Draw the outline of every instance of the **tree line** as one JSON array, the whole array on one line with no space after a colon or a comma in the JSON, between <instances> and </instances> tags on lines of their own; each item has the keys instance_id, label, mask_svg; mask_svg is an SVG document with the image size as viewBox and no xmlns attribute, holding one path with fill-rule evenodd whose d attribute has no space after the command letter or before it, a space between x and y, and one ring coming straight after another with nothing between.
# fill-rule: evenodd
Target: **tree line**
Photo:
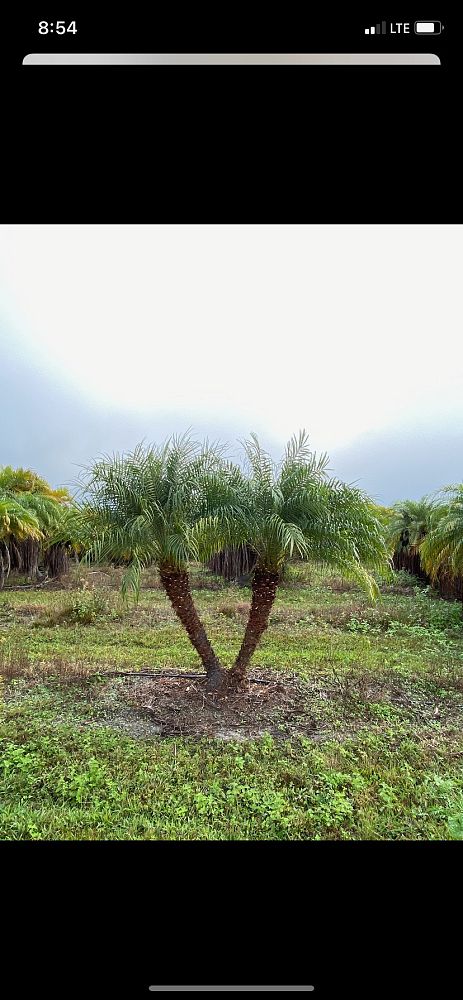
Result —
<instances>
[{"instance_id":1,"label":"tree line","mask_svg":"<svg viewBox=\"0 0 463 1000\"><path fill-rule=\"evenodd\" d=\"M404 569L435 588L442 597L463 600L463 484L446 487L433 495L425 496L417 501L406 500L397 503L387 511L385 521L392 548L393 565L397 569Z\"/></svg>"}]
</instances>

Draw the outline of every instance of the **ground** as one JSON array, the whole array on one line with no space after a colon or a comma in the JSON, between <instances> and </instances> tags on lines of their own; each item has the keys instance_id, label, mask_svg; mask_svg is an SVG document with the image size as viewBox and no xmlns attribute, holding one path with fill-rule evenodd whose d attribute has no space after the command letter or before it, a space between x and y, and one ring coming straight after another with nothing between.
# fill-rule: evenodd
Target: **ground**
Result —
<instances>
[{"instance_id":1,"label":"ground","mask_svg":"<svg viewBox=\"0 0 463 1000\"><path fill-rule=\"evenodd\" d=\"M381 586L381 599L373 606L356 588L318 569L295 564L279 592L268 631L254 659L246 693L219 702L206 693L198 660L153 573L146 574L139 604L125 606L117 593L121 574L116 570L88 572L76 567L61 589L30 588L17 579L0 596L0 657L2 680L0 786L1 802L0 837L4 839L348 839L463 839L463 618L461 604L441 600L403 575ZM193 575L195 600L223 663L231 665L242 638L250 596L249 589L231 586L196 568Z\"/></svg>"}]
</instances>

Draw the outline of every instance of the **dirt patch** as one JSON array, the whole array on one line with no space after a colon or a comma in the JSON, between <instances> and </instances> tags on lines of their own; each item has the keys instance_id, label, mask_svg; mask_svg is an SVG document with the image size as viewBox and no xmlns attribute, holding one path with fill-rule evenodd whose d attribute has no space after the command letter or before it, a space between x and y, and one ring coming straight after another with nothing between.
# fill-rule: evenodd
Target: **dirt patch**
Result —
<instances>
[{"instance_id":1,"label":"dirt patch","mask_svg":"<svg viewBox=\"0 0 463 1000\"><path fill-rule=\"evenodd\" d=\"M115 683L110 681L102 695L107 704L113 702L114 714L109 723L126 729L134 727L138 734L141 728L145 736L150 728L152 735L203 737L230 740L242 740L258 738L267 733L275 737L287 738L296 733L314 736L320 725L307 705L309 690L297 678L274 679L265 684L250 680L245 691L222 698L218 698L206 692L204 678L134 678L121 679L115 688Z\"/></svg>"},{"instance_id":2,"label":"dirt patch","mask_svg":"<svg viewBox=\"0 0 463 1000\"><path fill-rule=\"evenodd\" d=\"M264 669L260 677L252 676L243 692L220 698L206 692L204 675L145 671L95 671L95 664L55 660L49 663L33 663L18 654L10 658L0 656L0 673L4 678L3 694L5 702L10 706L36 694L40 701L42 686L46 686L47 696L56 706L55 724L67 722L80 728L113 728L133 738L152 739L170 737L240 741L258 739L266 734L281 740L305 738L315 742L340 741L351 738L361 729L382 730L398 723L428 732L461 731L463 724L463 696L454 683L461 677L440 678L400 676L394 669L373 672L358 664L347 670L335 669L315 670L307 677Z\"/></svg>"}]
</instances>

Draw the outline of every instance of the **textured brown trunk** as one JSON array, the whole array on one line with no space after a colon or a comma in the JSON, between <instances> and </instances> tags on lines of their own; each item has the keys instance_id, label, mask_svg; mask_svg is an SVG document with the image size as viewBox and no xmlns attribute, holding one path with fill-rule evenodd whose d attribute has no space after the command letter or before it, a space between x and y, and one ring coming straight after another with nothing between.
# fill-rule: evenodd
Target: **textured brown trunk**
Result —
<instances>
[{"instance_id":1,"label":"textured brown trunk","mask_svg":"<svg viewBox=\"0 0 463 1000\"><path fill-rule=\"evenodd\" d=\"M429 577L422 568L419 553L413 551L409 548L403 548L393 554L393 565L396 570L405 570L425 582L429 583Z\"/></svg>"},{"instance_id":2,"label":"textured brown trunk","mask_svg":"<svg viewBox=\"0 0 463 1000\"><path fill-rule=\"evenodd\" d=\"M9 549L7 544L3 542L0 542L0 589L3 589L5 581L5 577L9 576L11 564Z\"/></svg>"},{"instance_id":3,"label":"textured brown trunk","mask_svg":"<svg viewBox=\"0 0 463 1000\"><path fill-rule=\"evenodd\" d=\"M174 610L185 629L191 642L199 656L207 674L207 686L209 690L218 690L221 685L226 674L219 661L208 638L197 612L192 597L187 572L160 568L160 579Z\"/></svg>"},{"instance_id":4,"label":"textured brown trunk","mask_svg":"<svg viewBox=\"0 0 463 1000\"><path fill-rule=\"evenodd\" d=\"M209 562L208 567L214 574L222 576L225 580L242 582L251 574L255 567L257 561L257 557L253 549L245 544L225 549L215 555Z\"/></svg>"},{"instance_id":5,"label":"textured brown trunk","mask_svg":"<svg viewBox=\"0 0 463 1000\"><path fill-rule=\"evenodd\" d=\"M70 561L69 554L64 544L60 543L55 543L45 551L43 562L45 568L49 573L52 578L58 579L69 572Z\"/></svg>"},{"instance_id":6,"label":"textured brown trunk","mask_svg":"<svg viewBox=\"0 0 463 1000\"><path fill-rule=\"evenodd\" d=\"M238 686L243 683L249 663L268 624L270 612L275 599L279 578L279 574L256 569L252 584L252 602L244 638L241 647L234 665L230 672L228 680L230 686Z\"/></svg>"},{"instance_id":7,"label":"textured brown trunk","mask_svg":"<svg viewBox=\"0 0 463 1000\"><path fill-rule=\"evenodd\" d=\"M396 570L405 569L427 584L431 584L442 599L459 600L463 601L463 577L450 574L445 568L439 571L438 575L434 580L426 573L422 567L419 552L414 552L408 547L395 552L393 556L393 565Z\"/></svg>"}]
</instances>

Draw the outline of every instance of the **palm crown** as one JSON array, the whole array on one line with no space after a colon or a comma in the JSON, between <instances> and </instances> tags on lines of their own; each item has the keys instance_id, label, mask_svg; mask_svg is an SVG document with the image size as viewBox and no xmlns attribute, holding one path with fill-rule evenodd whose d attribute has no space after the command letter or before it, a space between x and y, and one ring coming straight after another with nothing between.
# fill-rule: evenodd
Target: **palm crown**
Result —
<instances>
[{"instance_id":1,"label":"palm crown","mask_svg":"<svg viewBox=\"0 0 463 1000\"><path fill-rule=\"evenodd\" d=\"M88 544L88 558L125 560L128 566L123 585L124 591L138 590L141 570L150 564L185 572L190 560L205 559L231 538L233 517L237 501L237 473L232 464L223 460L220 450L207 443L201 447L185 435L171 438L162 446L145 448L142 444L127 455L105 458L95 463L84 485L82 503L78 512L72 514L76 536Z\"/></svg>"},{"instance_id":2,"label":"palm crown","mask_svg":"<svg viewBox=\"0 0 463 1000\"><path fill-rule=\"evenodd\" d=\"M435 505L432 498L425 496L418 501L408 500L398 502L393 506L389 523L387 527L387 536L397 548L410 548L417 551L432 526L435 510Z\"/></svg>"},{"instance_id":3,"label":"palm crown","mask_svg":"<svg viewBox=\"0 0 463 1000\"><path fill-rule=\"evenodd\" d=\"M281 463L276 464L260 445L255 434L244 443L248 469L243 473L240 488L241 515L238 519L236 541L250 543L257 555L259 568L278 574L285 561L294 554L328 565L335 565L346 574L355 577L372 596L377 592L376 584L367 569L382 569L387 563L387 553L382 526L363 491L327 477L327 455L317 457L309 448L307 434L303 431L289 441Z\"/></svg>"},{"instance_id":4,"label":"palm crown","mask_svg":"<svg viewBox=\"0 0 463 1000\"><path fill-rule=\"evenodd\" d=\"M420 547L420 555L425 569L434 580L442 569L449 570L452 576L463 574L463 483L455 486L447 487L443 492L446 502L436 509L436 513L431 523L431 529Z\"/></svg>"},{"instance_id":5,"label":"palm crown","mask_svg":"<svg viewBox=\"0 0 463 1000\"><path fill-rule=\"evenodd\" d=\"M62 488L54 489L45 480L30 469L18 468L16 469L10 466L0 467L0 493L25 494L39 494L60 503L68 502L70 498L68 491Z\"/></svg>"},{"instance_id":6,"label":"palm crown","mask_svg":"<svg viewBox=\"0 0 463 1000\"><path fill-rule=\"evenodd\" d=\"M37 575L40 560L48 572L51 567L56 575L66 571L68 560L66 542L71 541L68 533L62 543L55 544L55 538L64 528L64 524L68 522L71 499L66 489L53 489L45 480L29 469L6 466L0 469L0 501L3 506L3 548L2 565L18 569L32 576ZM5 574L0 568L2 582Z\"/></svg>"},{"instance_id":7,"label":"palm crown","mask_svg":"<svg viewBox=\"0 0 463 1000\"><path fill-rule=\"evenodd\" d=\"M3 494L0 498L0 540L4 542L13 536L21 540L30 537L38 540L42 537L39 522L34 512L29 510L21 503L20 503L13 497Z\"/></svg>"}]
</instances>

